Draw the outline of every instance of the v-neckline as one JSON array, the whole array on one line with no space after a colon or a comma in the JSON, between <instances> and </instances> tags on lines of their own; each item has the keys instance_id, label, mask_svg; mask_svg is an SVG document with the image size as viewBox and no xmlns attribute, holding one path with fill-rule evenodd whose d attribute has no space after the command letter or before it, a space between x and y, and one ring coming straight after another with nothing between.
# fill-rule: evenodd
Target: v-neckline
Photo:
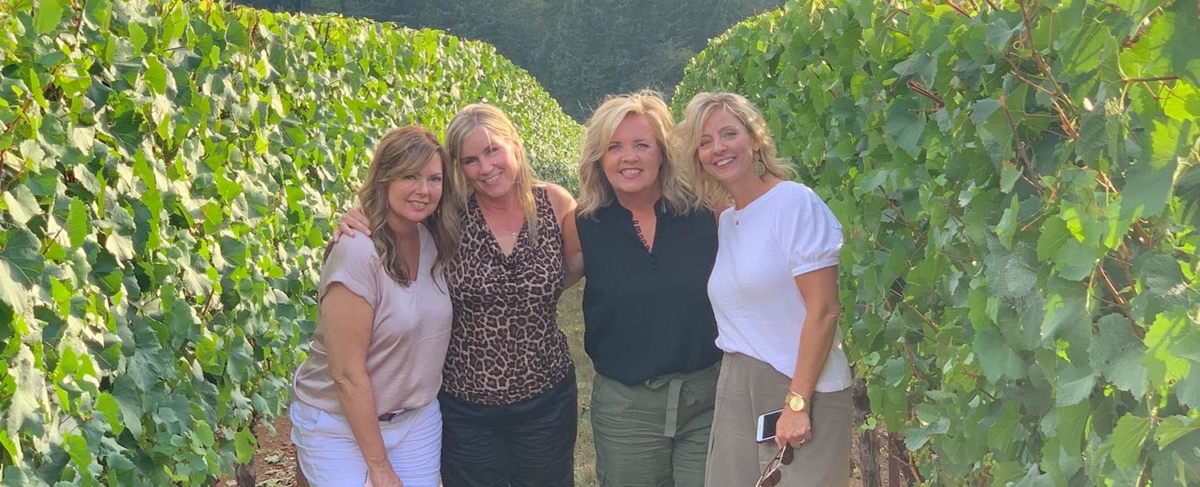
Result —
<instances>
[{"instance_id":1,"label":"v-neckline","mask_svg":"<svg viewBox=\"0 0 1200 487\"><path fill-rule=\"evenodd\" d=\"M512 249L509 253L505 253L503 247L500 243L498 238L489 225L483 213L483 210L476 197L472 194L472 201L476 215L479 219L483 229L488 236L488 239L494 251L503 259L507 261L511 259L516 254L522 240L527 233L526 229L529 221L523 220L521 226L515 236Z\"/></svg>"}]
</instances>

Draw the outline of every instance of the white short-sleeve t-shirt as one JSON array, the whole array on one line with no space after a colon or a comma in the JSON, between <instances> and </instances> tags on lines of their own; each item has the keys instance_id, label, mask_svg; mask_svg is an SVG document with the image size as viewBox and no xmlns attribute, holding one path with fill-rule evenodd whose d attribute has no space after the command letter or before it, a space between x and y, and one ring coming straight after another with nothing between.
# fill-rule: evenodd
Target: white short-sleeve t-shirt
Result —
<instances>
[{"instance_id":1,"label":"white short-sleeve t-shirt","mask_svg":"<svg viewBox=\"0 0 1200 487\"><path fill-rule=\"evenodd\" d=\"M403 287L390 277L382 266L372 239L362 234L343 238L333 247L322 269L318 298L322 300L332 284L340 283L369 303L375 315L365 365L374 390L377 414L417 408L433 402L441 385L442 369L450 338L452 307L443 273L430 273L437 253L432 236L424 225L419 225L420 255L415 281ZM341 406L329 368L326 342L330 335L338 333L336 321L319 324L313 336L306 361L297 369L293 386L294 398L329 413L342 414Z\"/></svg>"},{"instance_id":2,"label":"white short-sleeve t-shirt","mask_svg":"<svg viewBox=\"0 0 1200 487\"><path fill-rule=\"evenodd\" d=\"M806 314L805 304L793 277L823 268L837 265L842 242L841 226L826 204L809 188L799 183L784 180L739 211L729 207L720 216L718 234L718 254L707 286L718 327L717 347L728 353L740 353L767 363L784 375L792 378L797 362L800 338ZM831 352L816 386L816 392L837 392L853 384L839 329L836 334Z\"/></svg>"}]
</instances>

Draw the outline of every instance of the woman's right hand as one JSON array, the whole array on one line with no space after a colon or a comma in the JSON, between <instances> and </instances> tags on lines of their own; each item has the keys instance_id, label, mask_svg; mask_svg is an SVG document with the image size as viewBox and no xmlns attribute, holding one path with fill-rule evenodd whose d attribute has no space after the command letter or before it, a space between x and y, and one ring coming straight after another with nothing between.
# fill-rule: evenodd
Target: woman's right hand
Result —
<instances>
[{"instance_id":1,"label":"woman's right hand","mask_svg":"<svg viewBox=\"0 0 1200 487\"><path fill-rule=\"evenodd\" d=\"M403 487L403 483L396 474L390 464L382 468L369 468L366 482L364 487Z\"/></svg>"},{"instance_id":2,"label":"woman's right hand","mask_svg":"<svg viewBox=\"0 0 1200 487\"><path fill-rule=\"evenodd\" d=\"M351 237L355 236L357 231L369 236L371 234L370 227L370 222L360 208L354 208L349 211L339 220L333 240L337 243L342 235Z\"/></svg>"}]
</instances>

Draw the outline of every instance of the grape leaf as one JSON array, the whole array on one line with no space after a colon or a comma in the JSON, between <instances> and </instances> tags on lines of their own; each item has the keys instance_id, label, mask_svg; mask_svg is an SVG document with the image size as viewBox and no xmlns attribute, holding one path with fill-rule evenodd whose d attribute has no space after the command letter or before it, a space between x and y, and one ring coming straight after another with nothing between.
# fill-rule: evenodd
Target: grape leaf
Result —
<instances>
[{"instance_id":1,"label":"grape leaf","mask_svg":"<svg viewBox=\"0 0 1200 487\"><path fill-rule=\"evenodd\" d=\"M1119 469L1126 470L1133 468L1141 457L1142 449L1149 435L1153 423L1151 418L1141 417L1126 412L1118 421L1111 438L1112 444L1112 458L1114 463Z\"/></svg>"}]
</instances>

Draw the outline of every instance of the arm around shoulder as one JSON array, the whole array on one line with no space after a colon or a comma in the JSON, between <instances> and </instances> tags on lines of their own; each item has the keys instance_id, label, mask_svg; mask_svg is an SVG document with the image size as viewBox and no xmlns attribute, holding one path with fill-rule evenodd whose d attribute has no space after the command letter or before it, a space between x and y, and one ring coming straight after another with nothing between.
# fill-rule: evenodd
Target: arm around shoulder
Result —
<instances>
[{"instance_id":1,"label":"arm around shoulder","mask_svg":"<svg viewBox=\"0 0 1200 487\"><path fill-rule=\"evenodd\" d=\"M573 212L577 205L576 200L566 189L559 185L552 183L544 183L557 220L561 228L569 214L573 216Z\"/></svg>"},{"instance_id":2,"label":"arm around shoulder","mask_svg":"<svg viewBox=\"0 0 1200 487\"><path fill-rule=\"evenodd\" d=\"M584 276L584 264L582 246L579 235L576 218L576 210L572 209L568 213L562 223L563 245L564 260L566 268L565 288L569 288L579 281Z\"/></svg>"}]
</instances>

